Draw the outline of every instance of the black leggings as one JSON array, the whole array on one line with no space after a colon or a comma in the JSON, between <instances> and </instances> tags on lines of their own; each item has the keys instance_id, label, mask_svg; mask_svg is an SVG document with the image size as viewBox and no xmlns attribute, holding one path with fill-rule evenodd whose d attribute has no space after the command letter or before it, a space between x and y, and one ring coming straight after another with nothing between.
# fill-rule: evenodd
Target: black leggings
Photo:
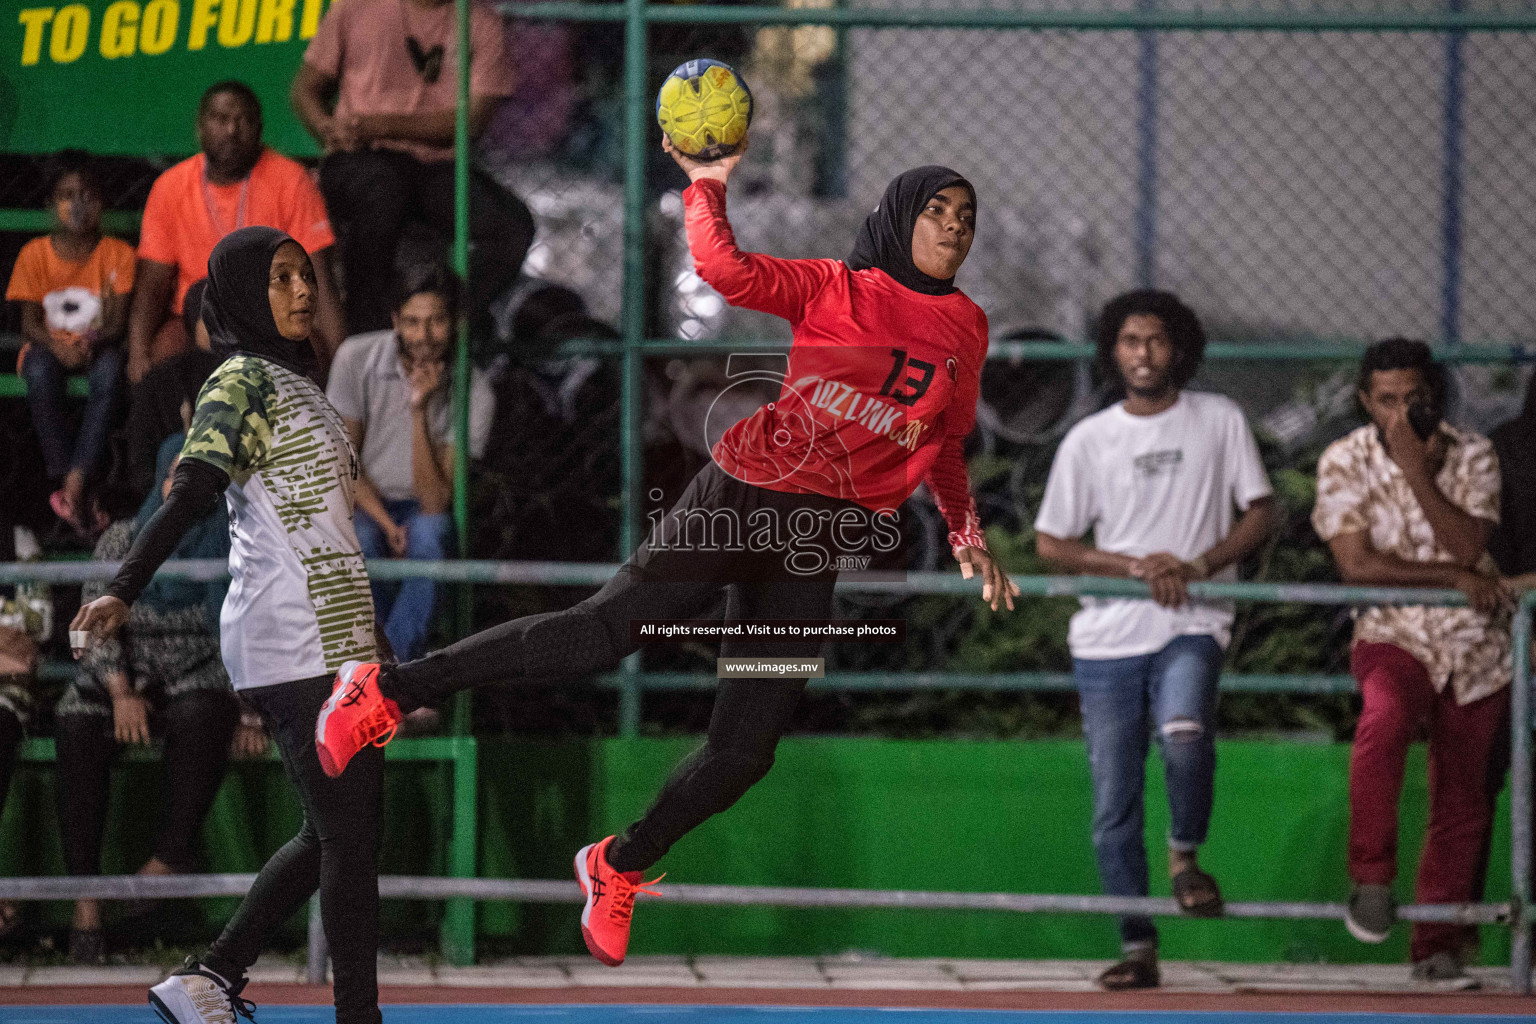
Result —
<instances>
[{"instance_id":1,"label":"black leggings","mask_svg":"<svg viewBox=\"0 0 1536 1024\"><path fill-rule=\"evenodd\" d=\"M824 525L845 508L864 515L848 502L821 496L780 493L742 483L710 464L692 481L677 505L662 522L660 538L649 539L599 592L567 610L524 617L496 626L416 661L382 668L381 690L408 710L437 703L453 692L477 686L509 684L532 678L587 675L613 668L639 645L630 635L630 620L683 619L710 614L724 590L726 621L825 618L831 611L836 568L805 574L789 571L783 546L763 551L732 550L744 545L710 547L686 542L687 511L718 511L746 525L753 516L774 515L782 522L807 510ZM778 739L787 728L807 679L722 680L719 685L706 742L672 772L651 808L610 847L609 861L618 871L644 870L659 860L676 840L717 812L727 809L771 768ZM789 644L735 637L721 643L720 657L812 657L822 648L819 638ZM694 519L693 536L703 538L702 519Z\"/></svg>"},{"instance_id":2,"label":"black leggings","mask_svg":"<svg viewBox=\"0 0 1536 1024\"><path fill-rule=\"evenodd\" d=\"M160 777L160 815L153 856L178 873L196 869L197 843L203 822L223 780L232 736L239 715L236 701L228 691L194 690L170 700L153 715L163 727L165 740ZM66 867L71 875L98 875L110 785L110 770L121 748L114 737L111 717L97 713L65 714L56 718L56 744L58 809Z\"/></svg>"},{"instance_id":3,"label":"black leggings","mask_svg":"<svg viewBox=\"0 0 1536 1024\"><path fill-rule=\"evenodd\" d=\"M264 940L279 925L298 911L319 887L323 923L332 961L337 1024L380 1024L377 984L378 908L377 859L383 788L383 749L370 746L357 753L339 779L326 778L319 763L315 743L315 722L335 677L327 676L240 691L243 698L258 711L276 744L286 773L298 790L305 813L299 833L268 860L230 922L201 962L226 978L239 978L256 960Z\"/></svg>"}]
</instances>

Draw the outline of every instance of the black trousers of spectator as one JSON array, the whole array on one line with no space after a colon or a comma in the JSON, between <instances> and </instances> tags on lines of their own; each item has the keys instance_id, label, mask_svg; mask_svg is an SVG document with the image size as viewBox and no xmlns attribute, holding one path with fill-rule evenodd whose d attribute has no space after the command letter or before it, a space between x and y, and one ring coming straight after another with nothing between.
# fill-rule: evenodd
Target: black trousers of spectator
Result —
<instances>
[{"instance_id":1,"label":"black trousers of spectator","mask_svg":"<svg viewBox=\"0 0 1536 1024\"><path fill-rule=\"evenodd\" d=\"M378 911L377 859L382 808L384 751L371 746L356 754L340 778L326 778L316 754L315 723L324 702L330 695L335 676L329 675L240 691L243 699L258 711L278 748L285 772L298 790L305 815L299 833L268 860L230 922L202 960L205 966L229 979L240 978L255 961L267 936L305 904L318 886L324 930L331 955L337 1024L380 1024L377 985Z\"/></svg>"},{"instance_id":2,"label":"black trousers of spectator","mask_svg":"<svg viewBox=\"0 0 1536 1024\"><path fill-rule=\"evenodd\" d=\"M454 229L454 166L452 162L423 162L404 152L383 149L328 155L320 167L320 184L332 220L341 238L349 331L355 333L391 327L393 263L402 231L409 220L422 220L444 240L452 240ZM526 206L481 169L470 168L470 273L465 300L472 327L481 337L491 328L489 304L512 284L520 270L534 234L534 221Z\"/></svg>"},{"instance_id":3,"label":"black trousers of spectator","mask_svg":"<svg viewBox=\"0 0 1536 1024\"><path fill-rule=\"evenodd\" d=\"M153 715L163 727L165 739L161 770L160 816L153 855L178 873L196 869L199 831L223 779L239 711L231 693L197 689L170 700ZM112 732L112 719L95 713L65 714L56 719L56 754L58 777L58 809L66 867L71 875L98 875L110 784L110 770L120 748Z\"/></svg>"},{"instance_id":4,"label":"black trousers of spectator","mask_svg":"<svg viewBox=\"0 0 1536 1024\"><path fill-rule=\"evenodd\" d=\"M221 362L219 357L194 346L189 350L165 360L151 368L139 382L131 387L127 431L128 484L134 494L142 498L153 484L159 447L166 438L183 431L185 426L182 416L183 405L195 406L197 396L207 379Z\"/></svg>"},{"instance_id":5,"label":"black trousers of spectator","mask_svg":"<svg viewBox=\"0 0 1536 1024\"><path fill-rule=\"evenodd\" d=\"M772 619L824 619L831 613L836 568L800 574L787 567L785 548L753 552L693 544L688 538L690 512L727 514L743 527L769 512L783 522L806 511L820 519L824 532L813 539L835 553L829 523L843 509L866 515L851 502L820 496L776 492L740 482L711 463L694 479L656 532L597 594L564 611L525 617L496 626L416 661L382 668L381 691L407 710L436 703L455 691L481 685L514 683L531 678L585 675L613 668L640 645L630 632L634 620L690 619L711 615L723 591L726 623ZM643 870L657 862L678 839L716 813L729 808L772 767L776 745L790 723L807 678L720 680L706 741L672 772L650 809L609 848L609 863L620 871ZM722 641L720 657L813 657L822 649L820 638L776 643L749 636Z\"/></svg>"},{"instance_id":6,"label":"black trousers of spectator","mask_svg":"<svg viewBox=\"0 0 1536 1024\"><path fill-rule=\"evenodd\" d=\"M17 751L24 736L24 726L20 719L7 708L0 707L0 813L2 813L7 799L9 786L16 759Z\"/></svg>"}]
</instances>

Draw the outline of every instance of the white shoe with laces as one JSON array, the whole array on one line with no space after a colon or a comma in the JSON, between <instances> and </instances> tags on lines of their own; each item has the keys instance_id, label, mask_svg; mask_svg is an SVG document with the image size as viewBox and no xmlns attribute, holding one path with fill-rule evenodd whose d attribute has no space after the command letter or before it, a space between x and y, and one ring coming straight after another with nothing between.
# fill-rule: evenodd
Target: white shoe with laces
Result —
<instances>
[{"instance_id":1,"label":"white shoe with laces","mask_svg":"<svg viewBox=\"0 0 1536 1024\"><path fill-rule=\"evenodd\" d=\"M254 1021L255 1004L239 996L245 985L245 978L233 986L224 978L189 957L182 968L149 990L149 1003L166 1024L237 1024L238 1017L243 1016L249 1021Z\"/></svg>"}]
</instances>

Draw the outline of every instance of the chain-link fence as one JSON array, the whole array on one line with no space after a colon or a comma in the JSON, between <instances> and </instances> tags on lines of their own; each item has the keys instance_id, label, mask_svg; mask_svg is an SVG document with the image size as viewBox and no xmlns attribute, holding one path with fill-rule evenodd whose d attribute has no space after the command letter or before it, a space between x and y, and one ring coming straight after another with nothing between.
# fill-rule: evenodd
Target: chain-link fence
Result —
<instances>
[{"instance_id":1,"label":"chain-link fence","mask_svg":"<svg viewBox=\"0 0 1536 1024\"><path fill-rule=\"evenodd\" d=\"M1536 271L1536 35L1528 32L1310 31L1306 17L1375 11L1370 5L1243 5L1228 7L1295 31L1078 31L867 28L824 25L652 25L647 87L654 87L674 58L705 53L737 63L754 89L753 153L733 183L731 217L743 246L784 256L843 256L860 220L890 178L918 162L945 162L971 177L980 191L981 229L960 283L988 312L995 336L1084 338L1096 307L1125 288L1154 285L1176 291L1201 313L1212 336L1227 341L1365 340L1399 334L1448 342L1528 344L1536 340L1536 295L1523 285ZM615 25L566 23L573 101L554 165L509 167L505 176L528 196L542 224L528 272L575 287L600 319L617 322L622 301L621 83L612 62L622 56ZM693 339L786 339L782 320L730 308L694 275L681 231L680 174L654 152L657 134L647 118L647 336ZM1316 417L1291 411L1299 400L1325 415L1349 395L1342 379L1297 395L1301 371L1235 374L1227 383L1278 439L1293 447ZM1520 382L1498 369L1463 372L1463 420L1484 430L1515 411ZM1049 392L1085 384L1082 375L1047 373ZM938 8L921 0L873 4L885 10ZM1057 4L1009 6L1023 20ZM1084 412L1082 394L1061 412Z\"/></svg>"}]
</instances>

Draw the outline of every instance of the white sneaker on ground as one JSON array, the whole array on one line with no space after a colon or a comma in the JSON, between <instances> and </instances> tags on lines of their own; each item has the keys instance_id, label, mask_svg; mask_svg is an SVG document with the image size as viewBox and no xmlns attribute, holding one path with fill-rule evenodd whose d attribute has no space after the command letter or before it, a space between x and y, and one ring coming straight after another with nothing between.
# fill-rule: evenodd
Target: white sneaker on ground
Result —
<instances>
[{"instance_id":1,"label":"white sneaker on ground","mask_svg":"<svg viewBox=\"0 0 1536 1024\"><path fill-rule=\"evenodd\" d=\"M166 1024L237 1024L238 1015L254 1022L255 1004L239 996L245 985L245 979L233 986L225 979L189 957L182 968L149 990L149 1003Z\"/></svg>"}]
</instances>

